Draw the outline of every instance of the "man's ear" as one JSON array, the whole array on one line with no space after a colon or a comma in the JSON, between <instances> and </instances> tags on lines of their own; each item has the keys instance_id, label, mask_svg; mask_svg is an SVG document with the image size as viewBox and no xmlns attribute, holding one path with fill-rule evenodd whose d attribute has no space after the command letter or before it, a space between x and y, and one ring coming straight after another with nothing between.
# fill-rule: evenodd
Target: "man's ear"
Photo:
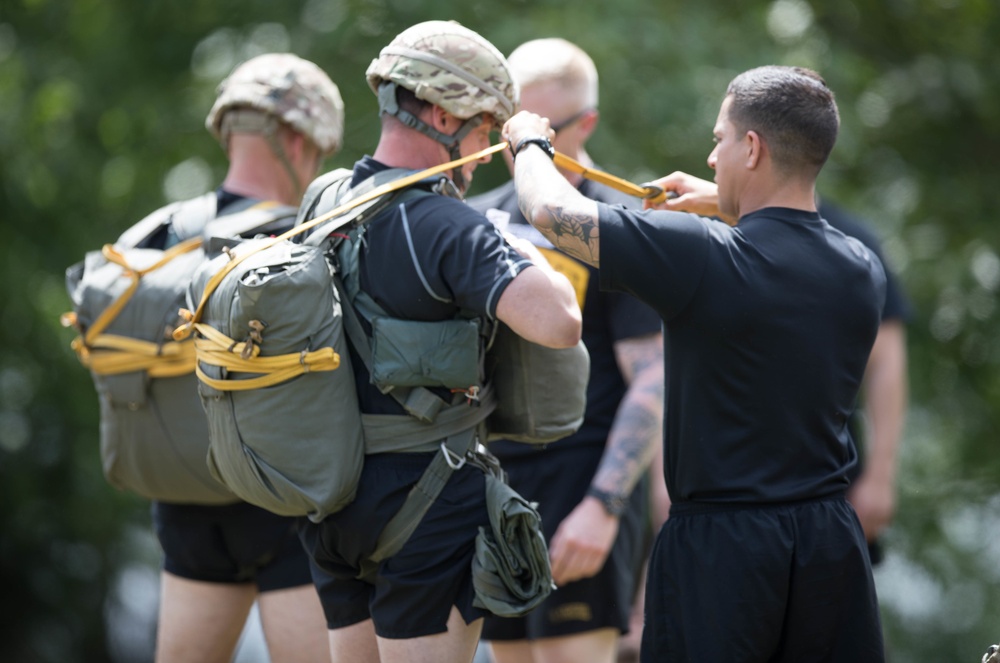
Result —
<instances>
[{"instance_id":1,"label":"man's ear","mask_svg":"<svg viewBox=\"0 0 1000 663\"><path fill-rule=\"evenodd\" d=\"M450 135L456 131L461 121L449 112L436 105L431 105L431 127L444 134Z\"/></svg>"},{"instance_id":2,"label":"man's ear","mask_svg":"<svg viewBox=\"0 0 1000 663\"><path fill-rule=\"evenodd\" d=\"M579 120L579 128L585 140L595 131L599 121L599 110L593 109L585 113Z\"/></svg>"},{"instance_id":3,"label":"man's ear","mask_svg":"<svg viewBox=\"0 0 1000 663\"><path fill-rule=\"evenodd\" d=\"M760 135L755 131L751 130L746 133L744 139L746 146L746 157L745 164L746 168L752 170L762 163L761 162L766 145Z\"/></svg>"}]
</instances>

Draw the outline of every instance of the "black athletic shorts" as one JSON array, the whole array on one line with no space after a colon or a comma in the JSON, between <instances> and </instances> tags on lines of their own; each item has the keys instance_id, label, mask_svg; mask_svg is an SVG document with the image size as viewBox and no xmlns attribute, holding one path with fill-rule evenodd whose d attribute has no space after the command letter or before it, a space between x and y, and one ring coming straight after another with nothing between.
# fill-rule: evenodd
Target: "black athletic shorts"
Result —
<instances>
[{"instance_id":1,"label":"black athletic shorts","mask_svg":"<svg viewBox=\"0 0 1000 663\"><path fill-rule=\"evenodd\" d=\"M188 505L154 502L152 508L154 528L164 553L164 570L174 575L191 580L221 583L255 583L261 593L311 584L308 558L297 536L298 519L278 515L244 502L222 506Z\"/></svg>"},{"instance_id":2,"label":"black athletic shorts","mask_svg":"<svg viewBox=\"0 0 1000 663\"><path fill-rule=\"evenodd\" d=\"M867 663L884 661L883 641L874 583L863 532L853 509L846 500L841 497L783 505L742 507L702 507L688 503L672 505L670 517L657 537L649 564L641 654L642 663L666 663L674 661L725 661Z\"/></svg>"},{"instance_id":3,"label":"black athletic shorts","mask_svg":"<svg viewBox=\"0 0 1000 663\"><path fill-rule=\"evenodd\" d=\"M490 527L485 504L485 477L480 469L467 465L452 474L443 489L403 548L395 555L381 562L373 584L357 579L361 560L370 555L386 522L399 511L409 491L432 460L433 454L414 454L378 454L366 456L356 499L342 510L327 517L320 523L303 522L301 538L314 564L312 573L330 629L342 628L372 618L376 634L383 638L406 639L445 632L452 605L458 608L467 624L486 615L487 611L471 606L474 598L471 569L479 527Z\"/></svg>"},{"instance_id":4,"label":"black athletic shorts","mask_svg":"<svg viewBox=\"0 0 1000 663\"><path fill-rule=\"evenodd\" d=\"M619 532L603 568L595 576L563 585L553 592L533 611L520 618L486 617L482 638L488 640L528 640L569 635L607 628L628 632L629 618L643 562L647 495L643 479L633 491L628 508L620 520ZM542 450L537 453L503 459L502 464L508 475L510 485L526 499L537 502L546 541L550 541L561 522L582 501L600 462L604 449L598 446L581 446Z\"/></svg>"}]
</instances>

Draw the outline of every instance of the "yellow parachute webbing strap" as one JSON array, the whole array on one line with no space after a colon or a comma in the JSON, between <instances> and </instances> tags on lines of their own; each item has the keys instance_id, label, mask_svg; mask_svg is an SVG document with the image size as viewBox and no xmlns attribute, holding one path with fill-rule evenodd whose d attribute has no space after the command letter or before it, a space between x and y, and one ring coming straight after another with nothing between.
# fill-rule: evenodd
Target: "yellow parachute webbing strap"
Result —
<instances>
[{"instance_id":1,"label":"yellow parachute webbing strap","mask_svg":"<svg viewBox=\"0 0 1000 663\"><path fill-rule=\"evenodd\" d=\"M195 368L198 379L208 386L221 391L242 391L272 386L312 371L329 371L337 369L340 364L340 356L332 348L326 347L319 350L265 357L259 356L260 348L252 341L238 342L208 325L196 323L195 328L202 337L195 339L194 346L198 362ZM205 374L200 367L201 362L226 369L230 371L261 374L257 377L242 380L214 379Z\"/></svg>"},{"instance_id":2,"label":"yellow parachute webbing strap","mask_svg":"<svg viewBox=\"0 0 1000 663\"><path fill-rule=\"evenodd\" d=\"M128 263L125 256L112 244L103 245L102 253L106 260L122 267L124 271L123 275L131 279L130 284L116 300L102 312L84 334L75 338L71 344L82 365L100 375L111 375L140 370L148 370L151 377L174 377L188 373L194 369L195 357L193 348L186 348L175 342L160 344L115 335L103 334L104 330L114 321L135 293L143 276L160 268L178 256L197 249L203 244L201 238L192 238L167 249L158 261L143 269L136 269ZM77 322L77 314L70 312L61 317L63 326L74 326Z\"/></svg>"},{"instance_id":3,"label":"yellow parachute webbing strap","mask_svg":"<svg viewBox=\"0 0 1000 663\"><path fill-rule=\"evenodd\" d=\"M661 204L669 195L661 188L651 184L637 185L608 173L590 168L559 152L555 152L553 160L557 167L577 173L588 179L613 188L623 193L636 197L650 200L654 204Z\"/></svg>"},{"instance_id":4,"label":"yellow parachute webbing strap","mask_svg":"<svg viewBox=\"0 0 1000 663\"><path fill-rule=\"evenodd\" d=\"M157 378L176 377L191 373L195 367L195 350L192 343L167 342L161 345L154 343L117 335L103 334L97 337L91 345L85 345L81 336L74 339L71 346L77 353L81 363L87 368L100 375L114 375L136 371L147 371L149 376Z\"/></svg>"}]
</instances>

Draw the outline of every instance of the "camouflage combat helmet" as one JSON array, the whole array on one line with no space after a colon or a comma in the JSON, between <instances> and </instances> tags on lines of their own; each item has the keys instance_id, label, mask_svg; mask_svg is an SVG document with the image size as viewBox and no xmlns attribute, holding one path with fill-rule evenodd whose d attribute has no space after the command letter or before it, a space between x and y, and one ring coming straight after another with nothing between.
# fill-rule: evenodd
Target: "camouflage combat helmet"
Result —
<instances>
[{"instance_id":1,"label":"camouflage combat helmet","mask_svg":"<svg viewBox=\"0 0 1000 663\"><path fill-rule=\"evenodd\" d=\"M232 132L264 133L275 130L260 119L260 113L276 118L309 138L326 156L341 148L344 125L344 105L338 88L322 70L313 63L289 53L271 53L255 57L238 66L218 87L216 100L206 119L206 127L225 147ZM247 108L251 113L232 113Z\"/></svg>"},{"instance_id":2,"label":"camouflage combat helmet","mask_svg":"<svg viewBox=\"0 0 1000 663\"><path fill-rule=\"evenodd\" d=\"M406 125L436 140L447 148L452 160L460 158L459 142L471 131L482 123L486 113L499 125L509 119L518 108L519 92L504 56L491 44L477 33L453 21L427 21L403 30L372 62L366 72L367 82L378 97L380 113L393 116ZM397 99L397 86L410 90L419 99L438 106L465 122L453 135L443 134L399 106ZM466 188L460 167L452 170L452 180L461 191Z\"/></svg>"},{"instance_id":3,"label":"camouflage combat helmet","mask_svg":"<svg viewBox=\"0 0 1000 663\"><path fill-rule=\"evenodd\" d=\"M370 87L377 95L382 82L391 82L412 91L418 98L439 106L459 118L467 119L486 112L501 124L514 115L519 101L519 93L505 58L494 46L478 34L453 21L426 21L401 32L369 66L366 75Z\"/></svg>"}]
</instances>

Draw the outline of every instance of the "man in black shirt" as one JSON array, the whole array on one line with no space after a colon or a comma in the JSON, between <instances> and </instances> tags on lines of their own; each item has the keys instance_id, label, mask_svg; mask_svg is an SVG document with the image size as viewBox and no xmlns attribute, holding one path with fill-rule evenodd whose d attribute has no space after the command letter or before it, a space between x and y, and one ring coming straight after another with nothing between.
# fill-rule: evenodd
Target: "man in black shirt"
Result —
<instances>
[{"instance_id":1,"label":"man in black shirt","mask_svg":"<svg viewBox=\"0 0 1000 663\"><path fill-rule=\"evenodd\" d=\"M436 455L417 448L366 455L354 501L341 510L303 528L301 536L314 562L314 576L326 615L333 658L354 663L392 663L398 661L472 661L486 611L475 604L472 565L479 529L490 527L483 472L461 454L441 492L398 552L379 562L371 575L363 572L385 528ZM526 340L550 347L575 347L580 337L580 312L571 284L534 250L524 247L528 257L517 252L487 219L460 200L480 160L448 169L434 189L442 195L421 195L394 201L365 224L356 270L360 291L396 321L445 322L466 314L487 322L501 321ZM378 147L354 165L352 187L394 167L415 171L443 165L488 148L491 133L514 112L519 98L504 57L483 37L452 21L426 21L401 32L373 61L366 72L371 89L378 95L382 126ZM363 361L352 361L363 415L406 415L400 404L372 384Z\"/></svg>"},{"instance_id":2,"label":"man in black shirt","mask_svg":"<svg viewBox=\"0 0 1000 663\"><path fill-rule=\"evenodd\" d=\"M673 506L650 555L642 661L883 661L884 653L876 593L862 527L845 496L858 455L847 425L878 328L885 295L885 275L879 259L860 242L830 227L815 210L815 181L836 140L840 120L832 93L817 73L798 68L769 66L747 71L730 82L714 130L716 145L708 159L718 185L679 172L656 183L680 196L659 205L660 210L686 210L727 220L728 224L677 211L634 212L588 200L561 180L546 151L551 132L546 119L523 112L504 125L504 135L514 147L516 184L520 206L531 223L561 249L600 268L602 287L629 291L656 309L665 323L667 373L663 470Z\"/></svg>"}]
</instances>

